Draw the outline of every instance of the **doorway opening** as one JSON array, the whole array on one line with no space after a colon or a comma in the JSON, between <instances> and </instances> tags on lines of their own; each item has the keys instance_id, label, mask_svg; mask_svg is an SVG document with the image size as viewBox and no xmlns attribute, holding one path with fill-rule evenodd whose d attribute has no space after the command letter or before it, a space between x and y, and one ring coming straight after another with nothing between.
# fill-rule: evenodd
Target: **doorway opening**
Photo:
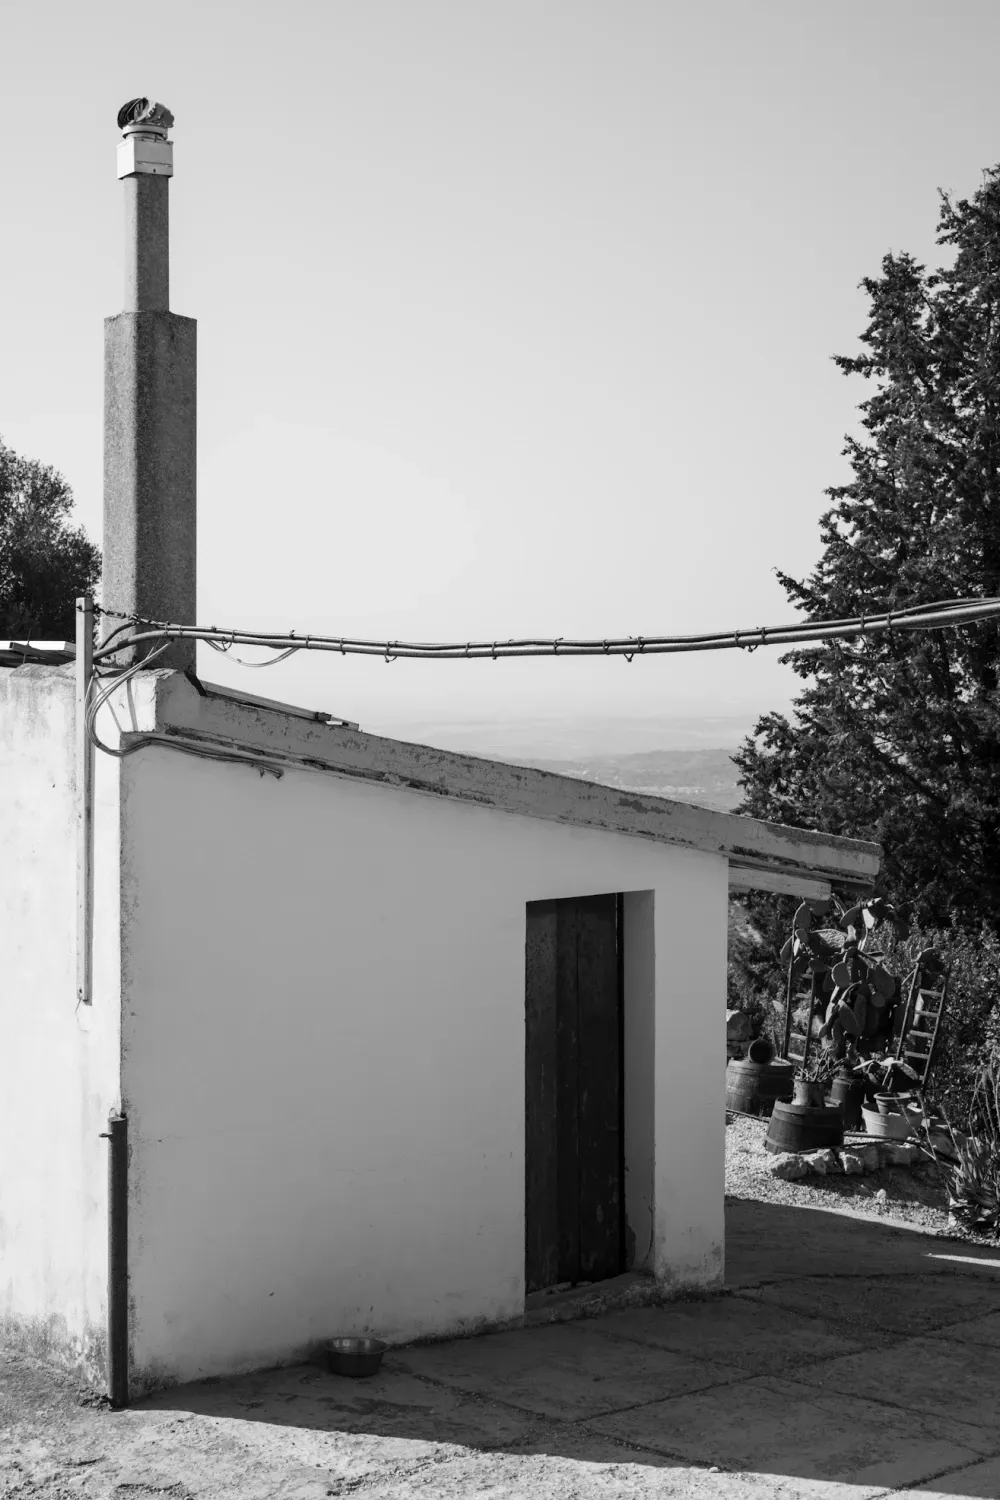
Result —
<instances>
[{"instance_id":1,"label":"doorway opening","mask_svg":"<svg viewBox=\"0 0 1000 1500\"><path fill-rule=\"evenodd\" d=\"M573 1286L618 1276L626 1265L625 1153L624 897L616 893L528 903L526 910L526 1086L525 1094L526 1290L528 1294L563 1285Z\"/></svg>"}]
</instances>

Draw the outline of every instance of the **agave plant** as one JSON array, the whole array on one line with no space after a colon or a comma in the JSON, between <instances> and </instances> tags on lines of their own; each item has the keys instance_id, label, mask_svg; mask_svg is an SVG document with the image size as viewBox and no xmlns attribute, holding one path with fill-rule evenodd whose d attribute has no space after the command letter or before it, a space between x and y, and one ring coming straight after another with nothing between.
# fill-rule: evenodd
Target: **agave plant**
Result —
<instances>
[{"instance_id":1,"label":"agave plant","mask_svg":"<svg viewBox=\"0 0 1000 1500\"><path fill-rule=\"evenodd\" d=\"M965 1229L1000 1240L1000 1063L994 1061L983 1068L977 1080L971 1112L974 1134L963 1138L951 1132L958 1163L949 1167L949 1208L952 1219Z\"/></svg>"},{"instance_id":2,"label":"agave plant","mask_svg":"<svg viewBox=\"0 0 1000 1500\"><path fill-rule=\"evenodd\" d=\"M952 1219L967 1230L1000 1239L1000 1154L994 1145L977 1136L956 1143L958 1164L950 1168L949 1208Z\"/></svg>"}]
</instances>

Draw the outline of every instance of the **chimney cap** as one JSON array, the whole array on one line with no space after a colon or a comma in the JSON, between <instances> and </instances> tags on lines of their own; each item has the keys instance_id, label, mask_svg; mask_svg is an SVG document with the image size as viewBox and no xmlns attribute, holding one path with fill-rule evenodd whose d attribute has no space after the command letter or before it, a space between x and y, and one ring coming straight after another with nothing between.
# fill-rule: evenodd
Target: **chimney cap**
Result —
<instances>
[{"instance_id":1,"label":"chimney cap","mask_svg":"<svg viewBox=\"0 0 1000 1500\"><path fill-rule=\"evenodd\" d=\"M141 96L127 101L118 112L117 119L118 127L127 135L136 130L154 132L165 136L166 132L174 123L173 113L164 105Z\"/></svg>"}]
</instances>

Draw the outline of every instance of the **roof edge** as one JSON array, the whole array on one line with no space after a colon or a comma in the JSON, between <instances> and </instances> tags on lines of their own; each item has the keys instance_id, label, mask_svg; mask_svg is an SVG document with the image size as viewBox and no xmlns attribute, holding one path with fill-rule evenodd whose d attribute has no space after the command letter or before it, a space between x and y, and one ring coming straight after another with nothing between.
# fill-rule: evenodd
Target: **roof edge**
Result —
<instances>
[{"instance_id":1,"label":"roof edge","mask_svg":"<svg viewBox=\"0 0 1000 1500\"><path fill-rule=\"evenodd\" d=\"M216 691L210 683L195 683L181 672L152 670L133 679L133 729L138 736L161 735L176 743L181 736L231 749L243 746L252 753L334 774L470 802L514 814L604 830L724 855L746 874L783 872L860 888L870 887L880 868L882 851L878 844L779 825L504 762L382 737L340 724L305 718L285 706L257 698L240 699L228 688Z\"/></svg>"}]
</instances>

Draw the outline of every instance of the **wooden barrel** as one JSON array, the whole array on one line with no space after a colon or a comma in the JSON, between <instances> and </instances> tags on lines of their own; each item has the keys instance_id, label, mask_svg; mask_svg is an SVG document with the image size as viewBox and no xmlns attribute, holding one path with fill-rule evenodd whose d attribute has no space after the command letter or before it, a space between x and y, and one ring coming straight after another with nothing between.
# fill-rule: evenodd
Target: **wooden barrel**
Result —
<instances>
[{"instance_id":1,"label":"wooden barrel","mask_svg":"<svg viewBox=\"0 0 1000 1500\"><path fill-rule=\"evenodd\" d=\"M726 1109L748 1114L769 1115L776 1100L790 1100L793 1092L793 1064L787 1061L777 1060L761 1063L749 1058L729 1061L726 1072Z\"/></svg>"},{"instance_id":2,"label":"wooden barrel","mask_svg":"<svg viewBox=\"0 0 1000 1500\"><path fill-rule=\"evenodd\" d=\"M827 1105L819 1108L793 1105L778 1100L774 1106L765 1142L766 1149L772 1153L790 1152L794 1153L825 1149L839 1149L843 1147L844 1129L844 1111L841 1105Z\"/></svg>"}]
</instances>

